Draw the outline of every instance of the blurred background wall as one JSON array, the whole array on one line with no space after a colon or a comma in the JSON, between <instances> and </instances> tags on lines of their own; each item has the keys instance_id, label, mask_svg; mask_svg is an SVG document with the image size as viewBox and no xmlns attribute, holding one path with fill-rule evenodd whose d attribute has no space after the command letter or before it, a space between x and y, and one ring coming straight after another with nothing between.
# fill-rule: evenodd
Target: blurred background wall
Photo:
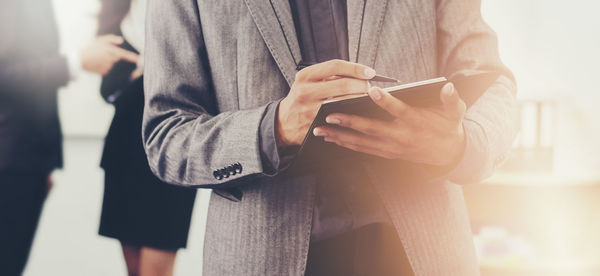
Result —
<instances>
[{"instance_id":1,"label":"blurred background wall","mask_svg":"<svg viewBox=\"0 0 600 276\"><path fill-rule=\"evenodd\" d=\"M600 107L600 90L597 83L600 63L600 20L596 13L600 8L600 2L581 0L568 1L520 0L483 0L483 15L498 34L501 56L517 78L519 99L521 104L521 130L509 159L501 170L483 184L463 187L469 211L483 275L600 275L600 164Z\"/></svg>"},{"instance_id":2,"label":"blurred background wall","mask_svg":"<svg viewBox=\"0 0 600 276\"><path fill-rule=\"evenodd\" d=\"M483 184L465 188L465 192L485 275L532 275L549 267L559 275L598 275L598 261L576 261L600 256L597 251L573 244L600 244L592 231L599 230L595 225L600 219L595 213L600 197L598 186L600 177L600 117L598 80L600 60L600 20L596 14L600 9L600 2L587 0L483 0L482 11L486 20L498 32L502 59L515 73L519 88L519 98L523 104L522 133L515 145L516 149L504 170ZM55 173L56 185L46 204L26 275L125 275L125 269L118 244L113 240L97 236L103 186L103 174L98 166L103 137L109 125L113 110L111 106L103 102L98 92L99 78L85 73L60 91L61 118L66 138L65 145L66 162L64 170ZM95 18L99 5L95 0L54 0L61 36L62 48L66 51L76 51L94 36ZM204 224L208 193L202 191L198 196L187 250L181 251L176 268L176 275L200 275ZM582 272L577 274L568 273L578 269ZM542 111L536 111L536 106L543 106Z\"/></svg>"},{"instance_id":3,"label":"blurred background wall","mask_svg":"<svg viewBox=\"0 0 600 276\"><path fill-rule=\"evenodd\" d=\"M99 93L100 77L83 71L79 77L61 90L59 95L60 115L64 133L68 137L103 137L107 131L112 118L113 108L104 102ZM94 37L97 26L96 16L100 7L98 0L53 0L61 41L61 51L66 52L76 52L87 44Z\"/></svg>"},{"instance_id":4,"label":"blurred background wall","mask_svg":"<svg viewBox=\"0 0 600 276\"><path fill-rule=\"evenodd\" d=\"M552 133L546 134L555 137L553 142L555 152L553 174L566 177L598 178L600 174L600 132L600 109L597 105L600 100L600 89L597 83L600 63L600 19L596 13L600 8L600 2L585 0L562 1L554 0L483 0L483 16L498 34L501 56L503 60L513 71L517 79L519 99L548 100L556 104L555 128ZM529 127L521 135L527 135Z\"/></svg>"}]
</instances>

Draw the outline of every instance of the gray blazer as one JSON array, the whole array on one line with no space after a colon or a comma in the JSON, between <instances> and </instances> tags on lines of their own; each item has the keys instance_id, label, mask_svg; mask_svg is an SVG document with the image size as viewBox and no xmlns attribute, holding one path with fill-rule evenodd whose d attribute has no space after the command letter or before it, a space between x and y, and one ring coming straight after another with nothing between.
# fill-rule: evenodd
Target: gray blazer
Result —
<instances>
[{"instance_id":1,"label":"gray blazer","mask_svg":"<svg viewBox=\"0 0 600 276\"><path fill-rule=\"evenodd\" d=\"M149 4L146 47L146 104L143 135L150 165L160 178L172 184L213 189L208 215L204 253L204 275L303 275L308 251L315 194L315 177L310 173L293 173L289 170L271 172L262 167L258 126L267 106L285 96L294 80L296 63L301 58L288 0L187 0L171 1L151 0ZM499 60L495 34L480 17L480 0L348 0L348 17L350 60L371 66L379 73L410 82L440 76L449 76L466 71L495 70L503 72L503 76L469 109L464 122L468 142L463 159L455 169L441 177L432 178L425 167L400 161L364 164L388 212L402 242L416 275L479 275L469 222L460 184L476 182L490 174L510 148L516 125L515 85L512 76ZM224 172L231 176L220 179Z\"/></svg>"}]
</instances>

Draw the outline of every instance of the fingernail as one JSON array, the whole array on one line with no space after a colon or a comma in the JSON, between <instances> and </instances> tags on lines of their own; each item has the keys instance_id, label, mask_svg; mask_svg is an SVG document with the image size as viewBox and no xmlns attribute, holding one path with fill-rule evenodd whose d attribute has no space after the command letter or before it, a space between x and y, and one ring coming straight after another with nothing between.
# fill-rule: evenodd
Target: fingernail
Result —
<instances>
[{"instance_id":1,"label":"fingernail","mask_svg":"<svg viewBox=\"0 0 600 276\"><path fill-rule=\"evenodd\" d=\"M376 75L376 71L374 69L370 68L366 68L364 71L364 75L366 79L370 79L374 77Z\"/></svg>"},{"instance_id":2,"label":"fingernail","mask_svg":"<svg viewBox=\"0 0 600 276\"><path fill-rule=\"evenodd\" d=\"M332 124L340 124L341 122L341 120L337 118L331 117L327 117L326 120L327 123Z\"/></svg>"},{"instance_id":3,"label":"fingernail","mask_svg":"<svg viewBox=\"0 0 600 276\"><path fill-rule=\"evenodd\" d=\"M453 83L447 83L444 88L444 93L445 93L450 96L453 94L454 90L454 88Z\"/></svg>"},{"instance_id":4,"label":"fingernail","mask_svg":"<svg viewBox=\"0 0 600 276\"><path fill-rule=\"evenodd\" d=\"M326 137L327 135L327 133L318 128L316 128L313 130L313 134L316 136Z\"/></svg>"},{"instance_id":5,"label":"fingernail","mask_svg":"<svg viewBox=\"0 0 600 276\"><path fill-rule=\"evenodd\" d=\"M381 92L379 88L373 88L369 91L369 95L375 100L381 100L382 96Z\"/></svg>"}]
</instances>

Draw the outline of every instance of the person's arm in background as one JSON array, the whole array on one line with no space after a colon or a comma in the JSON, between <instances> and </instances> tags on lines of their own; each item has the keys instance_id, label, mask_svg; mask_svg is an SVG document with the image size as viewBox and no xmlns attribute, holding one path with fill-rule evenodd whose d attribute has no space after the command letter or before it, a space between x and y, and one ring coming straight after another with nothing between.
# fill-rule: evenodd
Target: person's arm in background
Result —
<instances>
[{"instance_id":1,"label":"person's arm in background","mask_svg":"<svg viewBox=\"0 0 600 276\"><path fill-rule=\"evenodd\" d=\"M84 70L104 76L112 69L115 64L121 60L135 64L138 63L139 55L131 51L123 49L118 46L124 43L124 39L120 36L109 34L104 35L100 35L90 42L81 52L81 65Z\"/></svg>"},{"instance_id":2,"label":"person's arm in background","mask_svg":"<svg viewBox=\"0 0 600 276\"><path fill-rule=\"evenodd\" d=\"M120 60L125 60L135 63L137 62L137 54L124 50L118 47L123 41L122 37L111 35L104 35L96 38L77 55L70 57L70 59L63 55L59 54L36 58L25 58L14 61L0 63L0 76L1 82L4 86L4 91L8 91L16 89L20 91L28 91L32 92L41 91L48 87L59 87L64 85L70 80L74 73L80 68L86 71L104 75L108 73L114 64Z\"/></svg>"},{"instance_id":3,"label":"person's arm in background","mask_svg":"<svg viewBox=\"0 0 600 276\"><path fill-rule=\"evenodd\" d=\"M0 30L0 36L4 42L0 43L3 51L0 55L0 82L2 86L0 94L13 93L27 94L25 96L34 97L36 93L52 91L59 87L64 85L81 69L103 75L107 73L114 63L122 59L137 62L137 55L116 47L124 41L118 36L110 35L98 37L80 52L67 55L62 55L57 52L35 57L23 57L15 58L8 55L10 47L19 49L15 43L23 43L17 40L18 31L16 7L14 0L4 2L1 6L0 19L2 26ZM52 13L52 8L47 10Z\"/></svg>"},{"instance_id":4,"label":"person's arm in background","mask_svg":"<svg viewBox=\"0 0 600 276\"><path fill-rule=\"evenodd\" d=\"M57 54L55 55L38 58L25 59L8 62L0 61L0 82L2 86L1 94L12 93L35 93L27 96L33 96L41 91L46 92L51 88L50 91L66 84L70 79L67 61L64 56Z\"/></svg>"}]
</instances>

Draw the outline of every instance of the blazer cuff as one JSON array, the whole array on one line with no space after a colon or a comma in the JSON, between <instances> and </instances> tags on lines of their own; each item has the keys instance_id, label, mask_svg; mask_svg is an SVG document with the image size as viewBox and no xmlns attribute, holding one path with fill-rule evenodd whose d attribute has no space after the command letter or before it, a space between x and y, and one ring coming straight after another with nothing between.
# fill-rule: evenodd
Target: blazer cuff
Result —
<instances>
[{"instance_id":1,"label":"blazer cuff","mask_svg":"<svg viewBox=\"0 0 600 276\"><path fill-rule=\"evenodd\" d=\"M283 149L278 148L276 140L277 124L277 113L281 100L279 100L269 104L266 108L264 115L261 120L259 134L261 159L263 166L263 173L270 176L274 176L280 171L288 167L296 155L298 151L297 147L291 147Z\"/></svg>"},{"instance_id":2,"label":"blazer cuff","mask_svg":"<svg viewBox=\"0 0 600 276\"><path fill-rule=\"evenodd\" d=\"M465 118L462 125L464 126L466 143L464 152L462 157L455 168L443 175L434 179L434 181L439 180L449 180L455 183L464 184L477 182L491 175L494 169L493 162L490 162L491 154L488 148L488 143L485 132L482 126L478 123L476 121Z\"/></svg>"}]
</instances>

